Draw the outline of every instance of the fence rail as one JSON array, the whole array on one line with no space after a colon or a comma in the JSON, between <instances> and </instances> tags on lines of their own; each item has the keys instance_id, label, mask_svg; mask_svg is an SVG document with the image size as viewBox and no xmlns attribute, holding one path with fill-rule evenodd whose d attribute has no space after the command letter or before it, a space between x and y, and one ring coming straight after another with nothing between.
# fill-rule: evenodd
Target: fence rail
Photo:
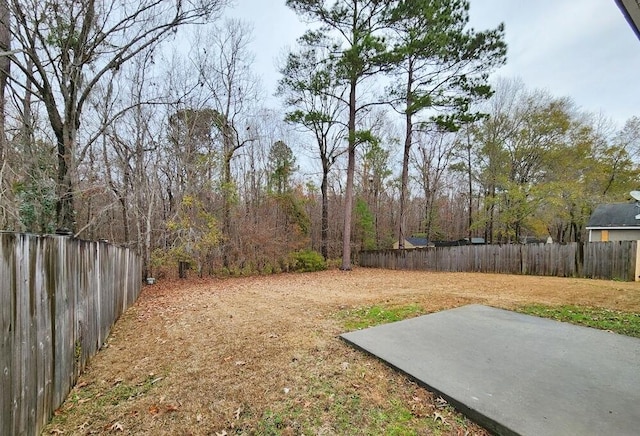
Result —
<instances>
[{"instance_id":1,"label":"fence rail","mask_svg":"<svg viewBox=\"0 0 640 436\"><path fill-rule=\"evenodd\" d=\"M94 355L104 342L114 322L138 297L141 286L141 264L138 256L129 250L104 243L82 241L60 236L41 236L0 232L0 435L38 435L56 408L64 401L90 357Z\"/></svg>"},{"instance_id":2,"label":"fence rail","mask_svg":"<svg viewBox=\"0 0 640 436\"><path fill-rule=\"evenodd\" d=\"M579 277L633 281L638 280L640 272L637 264L640 259L637 241L555 244L506 245L477 245L397 250L362 251L359 256L360 266L381 268L456 272L477 272L572 277Z\"/></svg>"}]
</instances>

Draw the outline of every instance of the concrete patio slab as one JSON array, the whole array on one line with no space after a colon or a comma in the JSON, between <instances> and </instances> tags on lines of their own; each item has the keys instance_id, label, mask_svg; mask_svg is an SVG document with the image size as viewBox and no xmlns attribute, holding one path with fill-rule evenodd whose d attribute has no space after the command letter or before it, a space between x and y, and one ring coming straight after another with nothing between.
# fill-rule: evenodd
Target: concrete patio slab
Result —
<instances>
[{"instance_id":1,"label":"concrete patio slab","mask_svg":"<svg viewBox=\"0 0 640 436\"><path fill-rule=\"evenodd\" d=\"M554 435L640 435L640 339L479 305L471 305L341 335L345 341L379 358L408 375L428 389L442 396L472 419L497 434L531 436Z\"/></svg>"}]
</instances>

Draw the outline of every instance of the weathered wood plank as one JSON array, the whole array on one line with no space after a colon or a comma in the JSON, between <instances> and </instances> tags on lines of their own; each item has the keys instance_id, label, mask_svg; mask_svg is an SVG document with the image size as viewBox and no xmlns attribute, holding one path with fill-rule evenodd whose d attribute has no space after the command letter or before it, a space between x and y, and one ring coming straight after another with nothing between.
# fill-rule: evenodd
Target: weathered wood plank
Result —
<instances>
[{"instance_id":1,"label":"weathered wood plank","mask_svg":"<svg viewBox=\"0 0 640 436\"><path fill-rule=\"evenodd\" d=\"M13 361L15 330L15 295L17 294L15 268L15 234L0 233L0 283L3 283L0 287L0 383L1 387L0 392L0 434L12 435L13 427L12 412L13 408L14 388L12 381L14 377L12 359Z\"/></svg>"},{"instance_id":2,"label":"weathered wood plank","mask_svg":"<svg viewBox=\"0 0 640 436\"><path fill-rule=\"evenodd\" d=\"M466 246L443 247L420 249L367 251L360 253L360 265L368 267L376 267L396 269L401 268L419 270L451 272L477 272L569 277L582 277L602 279L611 279L631 281L635 280L635 268L637 248L637 241L616 241L618 242L520 245L512 244L500 245Z\"/></svg>"},{"instance_id":3,"label":"weathered wood plank","mask_svg":"<svg viewBox=\"0 0 640 436\"><path fill-rule=\"evenodd\" d=\"M141 286L141 263L139 257L128 250L104 244L80 241L65 237L0 233L0 351L0 435L38 435L55 409L61 405L87 361L98 350L116 319L138 297Z\"/></svg>"}]
</instances>

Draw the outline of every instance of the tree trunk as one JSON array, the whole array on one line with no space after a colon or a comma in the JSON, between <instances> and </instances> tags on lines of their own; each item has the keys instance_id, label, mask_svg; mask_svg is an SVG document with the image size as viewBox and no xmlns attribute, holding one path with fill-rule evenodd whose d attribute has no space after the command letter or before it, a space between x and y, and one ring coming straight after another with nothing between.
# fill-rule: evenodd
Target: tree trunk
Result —
<instances>
[{"instance_id":1,"label":"tree trunk","mask_svg":"<svg viewBox=\"0 0 640 436\"><path fill-rule=\"evenodd\" d=\"M432 238L433 219L434 213L434 199L435 193L430 189L425 192L426 201L425 210L425 236L427 240L431 240Z\"/></svg>"},{"instance_id":2,"label":"tree trunk","mask_svg":"<svg viewBox=\"0 0 640 436\"><path fill-rule=\"evenodd\" d=\"M328 200L328 165L324 161L327 159L323 159L323 172L321 186L322 217L321 218L321 253L324 259L328 259L328 233L329 219L328 212L329 207Z\"/></svg>"},{"instance_id":3,"label":"tree trunk","mask_svg":"<svg viewBox=\"0 0 640 436\"><path fill-rule=\"evenodd\" d=\"M73 145L75 134L68 132L69 127L65 126L66 134L62 134L57 137L57 158L58 162L57 181L56 223L58 229L65 229L74 232L75 226L74 191L72 177L73 155L75 148Z\"/></svg>"},{"instance_id":4,"label":"tree trunk","mask_svg":"<svg viewBox=\"0 0 640 436\"><path fill-rule=\"evenodd\" d=\"M0 163L4 162L4 158L7 140L5 130L6 116L5 112L6 108L5 92L10 71L11 61L7 55L1 55L0 58ZM10 50L11 35L10 30L10 17L8 1L2 0L0 3L0 51L7 52Z\"/></svg>"},{"instance_id":5,"label":"tree trunk","mask_svg":"<svg viewBox=\"0 0 640 436\"><path fill-rule=\"evenodd\" d=\"M222 254L223 260L223 266L228 269L230 265L228 252L231 239L231 197L230 192L232 183L231 170L231 161L232 155L231 153L227 153L224 158L223 179L224 186L222 190L223 202L223 236L227 242Z\"/></svg>"},{"instance_id":6,"label":"tree trunk","mask_svg":"<svg viewBox=\"0 0 640 436\"><path fill-rule=\"evenodd\" d=\"M345 192L344 224L343 231L343 239L342 262L341 269L345 271L351 270L351 232L352 218L353 198L354 184L355 162L356 134L356 94L357 80L352 78L350 86L349 107L348 136L348 155L347 178Z\"/></svg>"},{"instance_id":7,"label":"tree trunk","mask_svg":"<svg viewBox=\"0 0 640 436\"><path fill-rule=\"evenodd\" d=\"M471 145L468 137L467 154L468 183L468 193L469 197L468 208L468 234L469 242L471 242L472 235L473 217L473 195L472 172Z\"/></svg>"},{"instance_id":8,"label":"tree trunk","mask_svg":"<svg viewBox=\"0 0 640 436\"><path fill-rule=\"evenodd\" d=\"M408 189L408 179L410 150L412 145L413 123L412 125L413 108L412 110L413 102L412 90L413 82L413 63L410 58L407 79L406 108L405 119L405 137L403 159L401 181L400 201L399 206L398 231L398 245L399 249L404 249L406 219L405 216L406 200Z\"/></svg>"}]
</instances>

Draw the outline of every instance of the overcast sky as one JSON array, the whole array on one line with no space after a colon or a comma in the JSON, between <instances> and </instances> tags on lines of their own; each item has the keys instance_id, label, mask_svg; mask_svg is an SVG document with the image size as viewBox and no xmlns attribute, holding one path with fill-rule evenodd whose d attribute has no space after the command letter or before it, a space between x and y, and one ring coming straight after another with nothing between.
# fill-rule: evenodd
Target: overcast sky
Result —
<instances>
[{"instance_id":1,"label":"overcast sky","mask_svg":"<svg viewBox=\"0 0 640 436\"><path fill-rule=\"evenodd\" d=\"M570 97L584 110L597 113L601 112L620 125L628 118L640 115L640 42L625 20L614 0L537 0L533 1L495 0L471 0L471 25L478 30L494 27L501 22L505 23L508 48L508 63L494 74L505 77L519 77L529 89L539 88L548 90L555 97ZM289 47L294 47L296 38L302 34L306 27L285 5L285 0L236 0L236 5L227 15L249 21L254 27L255 71L261 76L268 95L272 95L279 77L275 67L276 60Z\"/></svg>"}]
</instances>

